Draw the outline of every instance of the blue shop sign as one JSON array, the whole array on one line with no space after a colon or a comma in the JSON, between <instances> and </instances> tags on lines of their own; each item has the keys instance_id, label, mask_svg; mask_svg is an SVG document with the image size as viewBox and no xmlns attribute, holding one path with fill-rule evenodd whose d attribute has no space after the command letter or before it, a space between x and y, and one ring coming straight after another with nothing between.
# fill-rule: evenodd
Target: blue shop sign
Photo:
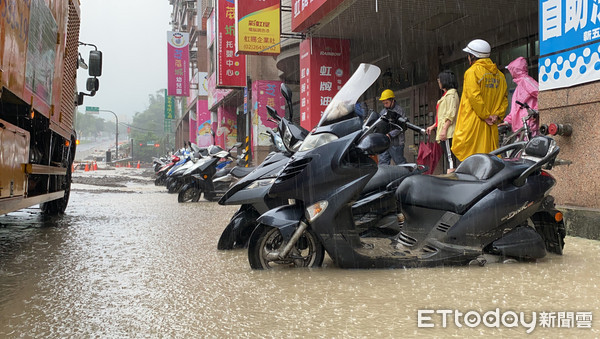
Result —
<instances>
[{"instance_id":1,"label":"blue shop sign","mask_svg":"<svg viewBox=\"0 0 600 339\"><path fill-rule=\"evenodd\" d=\"M540 48L539 73L540 90L567 87L600 79L600 0L540 0L539 16Z\"/></svg>"}]
</instances>

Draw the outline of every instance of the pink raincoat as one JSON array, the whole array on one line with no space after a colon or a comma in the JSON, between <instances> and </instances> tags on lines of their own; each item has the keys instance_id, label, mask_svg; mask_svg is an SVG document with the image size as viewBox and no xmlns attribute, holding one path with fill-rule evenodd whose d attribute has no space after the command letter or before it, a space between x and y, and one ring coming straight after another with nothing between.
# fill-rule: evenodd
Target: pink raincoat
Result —
<instances>
[{"instance_id":1,"label":"pink raincoat","mask_svg":"<svg viewBox=\"0 0 600 339\"><path fill-rule=\"evenodd\" d=\"M510 123L514 132L523 126L522 118L528 116L528 111L514 102L517 101L528 104L532 108L538 110L538 82L528 75L527 64L526 58L519 57L506 66L513 78L513 80L517 85L517 86L512 96L510 113L505 117L504 121ZM539 126L539 119L531 120L528 123L534 136L538 134Z\"/></svg>"}]
</instances>

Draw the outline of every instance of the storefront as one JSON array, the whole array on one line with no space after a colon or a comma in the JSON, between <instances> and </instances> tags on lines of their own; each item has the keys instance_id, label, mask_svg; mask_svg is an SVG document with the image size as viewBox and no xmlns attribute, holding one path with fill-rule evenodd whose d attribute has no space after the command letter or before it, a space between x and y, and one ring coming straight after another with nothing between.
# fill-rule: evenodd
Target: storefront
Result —
<instances>
[{"instance_id":1,"label":"storefront","mask_svg":"<svg viewBox=\"0 0 600 339\"><path fill-rule=\"evenodd\" d=\"M520 1L512 0L489 2L466 0L451 2L436 0L419 1L413 0L344 1L334 0L309 1L289 0L291 11L287 28L296 33L303 33L307 39L324 38L350 42L350 73L362 62L374 64L382 69L382 78L361 98L369 107L379 111L382 107L377 99L383 89L390 88L395 92L398 103L404 108L411 121L425 128L434 121L436 103L441 95L436 82L437 74L444 69L451 69L459 79L459 93L462 88L462 77L468 65L463 49L471 39L486 39L492 46L491 58L505 74L510 95L516 86L505 67L517 57L525 57L529 63L529 74L542 83L547 80L537 75L546 63L555 70L544 76L559 82L559 86L540 91L539 97L540 124L570 124L573 128L573 136L553 136L561 148L560 158L572 161L572 165L556 167L551 172L559 181L553 193L557 203L569 212L567 225L573 235L600 215L600 197L595 193L600 183L596 176L600 163L594 136L600 125L596 116L600 106L600 83L593 77L600 78L600 59L595 39L600 39L600 20L598 4L591 0L579 1L580 6L571 5L565 0ZM300 84L299 93L300 100L315 100L313 85L303 94L302 71L314 74L318 69L302 67L302 43L286 44L277 63L283 73L280 78ZM407 160L416 159L417 148L423 137L407 132L405 154ZM586 82L575 82L566 79L576 72L589 74ZM318 121L319 109L304 113L310 121ZM544 51L544 44L553 44L552 39L561 39L555 50ZM568 72L564 67L569 61L573 67L581 56L582 64ZM600 237L600 231L586 230L584 236Z\"/></svg>"}]
</instances>

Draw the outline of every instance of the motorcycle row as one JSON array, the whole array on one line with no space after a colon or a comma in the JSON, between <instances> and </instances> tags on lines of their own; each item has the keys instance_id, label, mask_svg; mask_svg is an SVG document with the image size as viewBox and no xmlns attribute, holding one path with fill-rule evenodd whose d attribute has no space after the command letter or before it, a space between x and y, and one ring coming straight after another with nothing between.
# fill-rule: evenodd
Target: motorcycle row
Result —
<instances>
[{"instance_id":1,"label":"motorcycle row","mask_svg":"<svg viewBox=\"0 0 600 339\"><path fill-rule=\"evenodd\" d=\"M388 149L390 142L386 133L395 128L410 129L421 134L426 131L389 111L381 115L372 111L363 122L354 110L356 102L381 74L380 68L362 63L325 109L318 124L310 133L292 123L292 95L288 87L282 84L281 91L287 103L288 120L271 107L267 107L270 119L278 125L270 134L277 151L270 153L261 164L237 177L233 173L231 180L221 186L214 183L230 174L217 176L217 167L232 159L230 153L219 148L200 150L201 156L196 162L204 161L212 163L185 179L171 179L171 175L157 176L157 184L165 183L170 191L179 188L180 201L197 201L202 191L208 201L220 197L219 204L240 206L222 233L217 246L220 251L247 247L249 264L254 269L269 269L279 267L321 267L326 253L339 268L403 268L477 264L482 265L490 262L532 261L545 257L548 252L562 254L566 232L561 212L555 208L554 198L549 194L556 181L548 171L556 164L559 147L551 137L539 136L504 146L488 154L474 154L463 161L452 174L422 175L427 169L416 164L378 165L372 157ZM184 162L185 151L171 162Z\"/></svg>"},{"instance_id":2,"label":"motorcycle row","mask_svg":"<svg viewBox=\"0 0 600 339\"><path fill-rule=\"evenodd\" d=\"M198 202L202 194L207 201L216 201L225 193L234 182L251 172L253 168L243 166L245 154L243 153L237 157L237 166L230 166L235 160L230 151L235 147L239 147L242 143L236 143L230 150L225 150L218 146L212 145L203 149L192 142L168 157L155 158L153 162L156 179L154 184L158 186L165 185L169 193L178 193L178 202Z\"/></svg>"}]
</instances>

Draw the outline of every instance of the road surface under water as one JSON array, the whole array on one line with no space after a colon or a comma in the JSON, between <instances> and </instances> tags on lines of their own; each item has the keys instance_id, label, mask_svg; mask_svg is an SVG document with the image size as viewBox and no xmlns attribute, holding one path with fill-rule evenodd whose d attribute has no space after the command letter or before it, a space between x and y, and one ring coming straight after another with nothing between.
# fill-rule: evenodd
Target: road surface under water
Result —
<instances>
[{"instance_id":1,"label":"road surface under water","mask_svg":"<svg viewBox=\"0 0 600 339\"><path fill-rule=\"evenodd\" d=\"M249 267L245 250L222 252L216 250L217 238L236 208L205 201L181 204L163 188L138 180L121 187L104 187L74 184L70 203L64 218L44 220L37 209L28 209L0 217L0 337L336 337L438 337L486 335L509 337L525 336L529 332L536 337L600 337L600 260L600 242L567 236L564 256L550 255L536 263L492 264L482 267L476 266L402 270L344 270L336 268L328 257L321 269L294 269L275 271L253 271Z\"/></svg>"}]
</instances>

